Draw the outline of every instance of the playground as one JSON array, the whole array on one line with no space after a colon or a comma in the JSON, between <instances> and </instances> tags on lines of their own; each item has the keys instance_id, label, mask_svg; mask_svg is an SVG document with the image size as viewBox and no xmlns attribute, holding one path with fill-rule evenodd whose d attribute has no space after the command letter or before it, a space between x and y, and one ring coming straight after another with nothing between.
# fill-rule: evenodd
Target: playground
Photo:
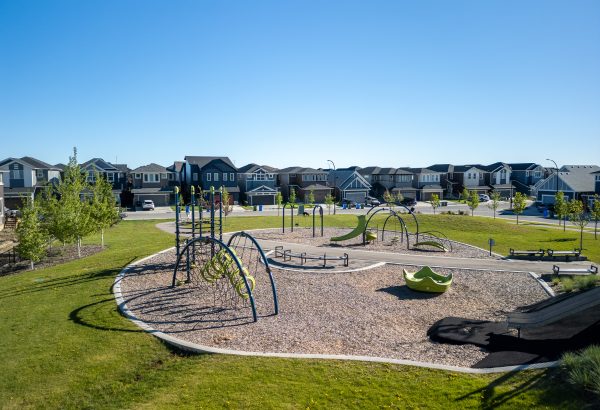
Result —
<instances>
[{"instance_id":1,"label":"playground","mask_svg":"<svg viewBox=\"0 0 600 410\"><path fill-rule=\"evenodd\" d=\"M269 354L358 356L463 367L499 367L556 360L570 342L585 343L590 339L579 335L590 327L591 323L579 323L577 332L558 330L546 310L520 317L529 307L549 304L553 293L539 276L526 271L497 270L495 265L511 265L485 250L450 240L441 232L419 232L418 216L412 214L410 226L396 211L383 208L358 217L356 228L325 228L313 210L312 226L294 226L292 216L287 231L284 213L281 229L262 229L246 232L222 233L222 213L215 206L217 192L211 190L204 202L207 209L200 208L200 220L182 232L181 222L161 224L161 228L176 233L175 247L129 266L117 282L117 292L129 315L143 322L149 329L193 345L192 349ZM596 299L580 297L553 307L552 318L565 320L589 309ZM545 330L556 336L552 349L531 349L532 337L539 341ZM390 262L390 255L397 259L409 256L428 261L434 270L423 264ZM538 317L546 317L540 327L532 332ZM476 265L487 266L475 269L464 264ZM509 340L498 345L497 338ZM202 220L203 211L209 216Z\"/></svg>"}]
</instances>

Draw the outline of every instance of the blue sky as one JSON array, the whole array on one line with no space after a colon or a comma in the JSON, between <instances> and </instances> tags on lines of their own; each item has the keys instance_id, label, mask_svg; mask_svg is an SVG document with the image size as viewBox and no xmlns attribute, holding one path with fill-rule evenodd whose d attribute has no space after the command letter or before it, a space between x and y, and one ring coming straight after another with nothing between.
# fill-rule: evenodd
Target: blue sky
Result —
<instances>
[{"instance_id":1,"label":"blue sky","mask_svg":"<svg viewBox=\"0 0 600 410\"><path fill-rule=\"evenodd\" d=\"M228 155L238 167L253 162L281 167L292 165L326 167L328 158L338 165L425 166L440 162L477 163L534 161L550 167L549 157L561 164L600 163L600 1L592 1L180 1L0 1L0 157L31 155L51 163L65 162L73 146L77 146L81 162L95 156L136 166L153 162L167 165L188 155Z\"/></svg>"}]
</instances>

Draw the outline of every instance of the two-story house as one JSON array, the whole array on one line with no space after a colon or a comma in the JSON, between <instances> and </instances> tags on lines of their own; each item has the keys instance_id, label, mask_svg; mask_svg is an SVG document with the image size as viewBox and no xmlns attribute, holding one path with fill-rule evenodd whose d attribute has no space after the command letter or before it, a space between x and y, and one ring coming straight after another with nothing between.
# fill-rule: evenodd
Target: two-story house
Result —
<instances>
[{"instance_id":1,"label":"two-story house","mask_svg":"<svg viewBox=\"0 0 600 410\"><path fill-rule=\"evenodd\" d=\"M413 186L416 190L417 197L415 199L422 201L427 201L431 200L433 194L437 194L440 199L443 199L443 189L440 184L442 173L434 171L428 168L406 168L407 171L413 173Z\"/></svg>"},{"instance_id":2,"label":"two-story house","mask_svg":"<svg viewBox=\"0 0 600 410\"><path fill-rule=\"evenodd\" d=\"M190 188L192 185L205 191L209 191L212 186L218 191L221 186L225 187L230 195L230 203L237 204L240 198L240 191L237 181L237 169L228 157L196 156L185 156L181 174L182 192L186 201L189 201Z\"/></svg>"},{"instance_id":3,"label":"two-story house","mask_svg":"<svg viewBox=\"0 0 600 410\"><path fill-rule=\"evenodd\" d=\"M581 200L585 203L590 204L599 187L598 176L600 167L593 165L565 165L557 172L552 173L539 184L537 190L537 200L546 204L553 204L557 192L562 190L567 200L576 199Z\"/></svg>"},{"instance_id":4,"label":"two-story house","mask_svg":"<svg viewBox=\"0 0 600 410\"><path fill-rule=\"evenodd\" d=\"M459 186L454 172L455 168L453 164L435 164L426 168L436 172L440 172L440 184L444 191L444 197L446 198L457 197L459 192Z\"/></svg>"},{"instance_id":5,"label":"two-story house","mask_svg":"<svg viewBox=\"0 0 600 410\"><path fill-rule=\"evenodd\" d=\"M516 192L520 192L526 195L531 195L533 187L541 180L545 178L544 171L544 167L535 163L513 163L507 164L511 169L511 179Z\"/></svg>"},{"instance_id":6,"label":"two-story house","mask_svg":"<svg viewBox=\"0 0 600 410\"><path fill-rule=\"evenodd\" d=\"M264 165L259 165L252 163L238 169L238 184L242 200L249 205L276 205L276 197L278 190L277 181L278 169Z\"/></svg>"},{"instance_id":7,"label":"two-story house","mask_svg":"<svg viewBox=\"0 0 600 410\"><path fill-rule=\"evenodd\" d=\"M497 162L492 164L480 167L487 171L484 175L486 182L489 186L491 190L499 193L501 197L505 198L512 197L514 193L514 190L511 177L512 173L511 167L507 164L502 162Z\"/></svg>"},{"instance_id":8,"label":"two-story house","mask_svg":"<svg viewBox=\"0 0 600 410\"><path fill-rule=\"evenodd\" d=\"M462 165L453 167L454 186L457 190L452 194L457 198L465 188L471 191L475 191L479 194L487 194L490 190L485 177L489 172L481 165Z\"/></svg>"},{"instance_id":9,"label":"two-story house","mask_svg":"<svg viewBox=\"0 0 600 410\"><path fill-rule=\"evenodd\" d=\"M113 164L100 158L93 158L79 165L81 169L86 175L88 183L93 184L95 183L96 174L105 179L112 185L112 190L116 201L123 204L124 207L130 205L123 202L123 192L131 190L130 171L126 164ZM60 171L64 173L64 166ZM59 169L62 164L57 164Z\"/></svg>"},{"instance_id":10,"label":"two-story house","mask_svg":"<svg viewBox=\"0 0 600 410\"><path fill-rule=\"evenodd\" d=\"M156 206L168 206L173 202L174 190L169 184L169 172L166 167L153 163L147 165L141 166L131 171L132 179L132 187L131 192L133 195L133 202L135 207L141 207L144 200L152 200Z\"/></svg>"},{"instance_id":11,"label":"two-story house","mask_svg":"<svg viewBox=\"0 0 600 410\"><path fill-rule=\"evenodd\" d=\"M5 206L11 209L16 209L22 206L23 198L27 198L34 199L35 195L43 188L51 184L56 184L60 179L60 169L44 162L31 157L23 157L21 158L10 158L0 161L0 172L4 172L4 198Z\"/></svg>"},{"instance_id":12,"label":"two-story house","mask_svg":"<svg viewBox=\"0 0 600 410\"><path fill-rule=\"evenodd\" d=\"M332 194L333 188L328 185L328 172L322 169L307 168L301 167L290 167L278 170L278 184L285 200L288 201L292 189L295 189L297 200L305 202L308 202L308 195L312 190L316 203L323 203L327 194Z\"/></svg>"},{"instance_id":13,"label":"two-story house","mask_svg":"<svg viewBox=\"0 0 600 410\"><path fill-rule=\"evenodd\" d=\"M329 170L328 175L328 182L330 186L334 187L335 196L343 199L353 201L357 203L365 203L366 198L369 194L371 189L371 184L358 172L356 167L352 167L350 168L344 168L333 170Z\"/></svg>"}]
</instances>

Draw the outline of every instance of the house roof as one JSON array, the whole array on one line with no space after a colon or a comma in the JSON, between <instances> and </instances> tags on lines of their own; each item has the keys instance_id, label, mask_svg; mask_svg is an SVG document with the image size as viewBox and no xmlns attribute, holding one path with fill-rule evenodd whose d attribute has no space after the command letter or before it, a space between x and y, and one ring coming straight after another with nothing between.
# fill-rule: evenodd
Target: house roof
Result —
<instances>
[{"instance_id":1,"label":"house roof","mask_svg":"<svg viewBox=\"0 0 600 410\"><path fill-rule=\"evenodd\" d=\"M595 178L593 174L594 170L590 170L590 172L559 172L558 175L559 178L576 192L593 192L595 189ZM554 178L554 173L548 178Z\"/></svg>"},{"instance_id":2,"label":"house roof","mask_svg":"<svg viewBox=\"0 0 600 410\"><path fill-rule=\"evenodd\" d=\"M366 175L370 175L374 174L380 170L380 167L374 166L368 166L370 167L360 168L357 170L360 174L364 176Z\"/></svg>"},{"instance_id":3,"label":"house roof","mask_svg":"<svg viewBox=\"0 0 600 410\"><path fill-rule=\"evenodd\" d=\"M182 161L174 161L174 163L166 168L167 170L171 172L175 172L179 173L183 167L184 162Z\"/></svg>"},{"instance_id":4,"label":"house roof","mask_svg":"<svg viewBox=\"0 0 600 410\"><path fill-rule=\"evenodd\" d=\"M59 169L60 171L64 171L66 168L68 166L62 163L57 163L59 164L55 164L54 167L55 168Z\"/></svg>"},{"instance_id":5,"label":"house roof","mask_svg":"<svg viewBox=\"0 0 600 410\"><path fill-rule=\"evenodd\" d=\"M539 166L539 164L533 163L510 163L509 165L513 171L521 171L530 170L534 169Z\"/></svg>"},{"instance_id":6,"label":"house roof","mask_svg":"<svg viewBox=\"0 0 600 410\"><path fill-rule=\"evenodd\" d=\"M585 174L589 174L600 170L600 167L596 165L565 165L559 169L561 170L559 171L566 172L573 172Z\"/></svg>"},{"instance_id":7,"label":"house roof","mask_svg":"<svg viewBox=\"0 0 600 410\"><path fill-rule=\"evenodd\" d=\"M200 169L204 167L213 161L218 160L222 161L232 168L237 169L228 157L222 156L185 156L185 161L191 164L197 165Z\"/></svg>"},{"instance_id":8,"label":"house roof","mask_svg":"<svg viewBox=\"0 0 600 410\"><path fill-rule=\"evenodd\" d=\"M371 185L364 178L360 173L352 169L344 168L346 169L338 169L329 173L328 177L328 181L333 184L334 182L337 188L344 189L354 181L358 179L363 186L367 189L371 188Z\"/></svg>"},{"instance_id":9,"label":"house roof","mask_svg":"<svg viewBox=\"0 0 600 410\"><path fill-rule=\"evenodd\" d=\"M131 192L135 194L162 194L167 195L173 192L174 188L172 187L156 187L152 188L140 188L132 189Z\"/></svg>"},{"instance_id":10,"label":"house roof","mask_svg":"<svg viewBox=\"0 0 600 410\"><path fill-rule=\"evenodd\" d=\"M440 173L437 171L435 171L428 168L403 168L406 170L410 172L415 174L426 173Z\"/></svg>"},{"instance_id":11,"label":"house roof","mask_svg":"<svg viewBox=\"0 0 600 410\"><path fill-rule=\"evenodd\" d=\"M258 170L258 169L262 169L267 172L271 173L275 173L278 171L276 168L264 165L260 165L252 163L250 163L238 169L238 172L243 173L252 173Z\"/></svg>"},{"instance_id":12,"label":"house roof","mask_svg":"<svg viewBox=\"0 0 600 410\"><path fill-rule=\"evenodd\" d=\"M283 174L304 174L320 173L324 173L328 172L322 169L317 169L305 167L291 166L293 167L289 167L285 168L279 170L278 173Z\"/></svg>"},{"instance_id":13,"label":"house roof","mask_svg":"<svg viewBox=\"0 0 600 410\"><path fill-rule=\"evenodd\" d=\"M16 158L10 157L0 161L0 166L7 164L11 162L19 162L30 167L34 169L40 169L61 170L56 167L37 159L30 157L25 156L21 158Z\"/></svg>"},{"instance_id":14,"label":"house roof","mask_svg":"<svg viewBox=\"0 0 600 410\"><path fill-rule=\"evenodd\" d=\"M436 164L426 167L431 170L436 172L449 173L453 172L454 168L455 168L454 165L450 164Z\"/></svg>"},{"instance_id":15,"label":"house roof","mask_svg":"<svg viewBox=\"0 0 600 410\"><path fill-rule=\"evenodd\" d=\"M459 173L464 173L473 168L478 170L480 171L487 172L489 172L482 167L484 166L478 165L461 165L457 166L454 166L454 171L452 172Z\"/></svg>"},{"instance_id":16,"label":"house roof","mask_svg":"<svg viewBox=\"0 0 600 410\"><path fill-rule=\"evenodd\" d=\"M125 164L118 164L108 163L111 165L115 168L120 172L127 173L131 171L131 169Z\"/></svg>"},{"instance_id":17,"label":"house roof","mask_svg":"<svg viewBox=\"0 0 600 410\"><path fill-rule=\"evenodd\" d=\"M246 194L250 194L260 192L270 192L274 193L274 194L278 192L277 189L270 187L269 187L265 185L261 185L261 186L255 188L251 190L246 192Z\"/></svg>"},{"instance_id":18,"label":"house roof","mask_svg":"<svg viewBox=\"0 0 600 410\"><path fill-rule=\"evenodd\" d=\"M331 190L334 188L319 184L313 184L305 187L300 187L300 189L304 191L317 190Z\"/></svg>"},{"instance_id":19,"label":"house roof","mask_svg":"<svg viewBox=\"0 0 600 410\"><path fill-rule=\"evenodd\" d=\"M435 184L431 184L433 185L426 185L421 188L421 190L443 190L441 186L442 185Z\"/></svg>"},{"instance_id":20,"label":"house roof","mask_svg":"<svg viewBox=\"0 0 600 410\"><path fill-rule=\"evenodd\" d=\"M91 166L93 166L98 169L102 171L118 171L116 170L118 169L108 162L100 158L93 158L81 164L80 165L81 168L87 168Z\"/></svg>"},{"instance_id":21,"label":"house roof","mask_svg":"<svg viewBox=\"0 0 600 410\"><path fill-rule=\"evenodd\" d=\"M163 173L167 172L167 169L163 166L159 165L155 163L152 163L147 165L141 166L133 170L132 172L137 173Z\"/></svg>"},{"instance_id":22,"label":"house roof","mask_svg":"<svg viewBox=\"0 0 600 410\"><path fill-rule=\"evenodd\" d=\"M481 165L476 165L477 168L482 169L488 172L492 172L496 171L501 168L506 167L510 168L511 167L507 164L502 162L497 162L492 164L483 166Z\"/></svg>"}]
</instances>

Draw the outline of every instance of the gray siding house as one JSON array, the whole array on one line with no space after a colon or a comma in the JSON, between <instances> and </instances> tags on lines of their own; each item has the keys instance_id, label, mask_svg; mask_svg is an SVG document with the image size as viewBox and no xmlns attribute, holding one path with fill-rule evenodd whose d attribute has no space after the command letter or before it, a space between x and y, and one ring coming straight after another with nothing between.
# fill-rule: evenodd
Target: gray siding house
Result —
<instances>
[{"instance_id":1,"label":"gray siding house","mask_svg":"<svg viewBox=\"0 0 600 410\"><path fill-rule=\"evenodd\" d=\"M427 201L431 200L433 194L437 194L440 199L443 199L443 189L440 183L442 173L431 170L427 168L405 168L414 175L413 180L413 187L416 188L417 198L414 198L420 201Z\"/></svg>"},{"instance_id":2,"label":"gray siding house","mask_svg":"<svg viewBox=\"0 0 600 410\"><path fill-rule=\"evenodd\" d=\"M465 188L471 191L475 191L479 194L487 194L491 187L487 184L486 177L488 171L484 169L484 167L480 165L461 165L459 166L455 166L453 170L454 180L454 187L456 187L457 191L453 192L454 196L458 197Z\"/></svg>"},{"instance_id":3,"label":"gray siding house","mask_svg":"<svg viewBox=\"0 0 600 410\"><path fill-rule=\"evenodd\" d=\"M156 206L168 206L173 202L172 198L174 194L172 186L169 185L169 172L166 167L153 163L142 166L132 170L133 179L131 192L133 195L134 206L141 207L144 200L152 200Z\"/></svg>"},{"instance_id":4,"label":"gray siding house","mask_svg":"<svg viewBox=\"0 0 600 410\"><path fill-rule=\"evenodd\" d=\"M280 169L278 175L278 180L280 189L285 200L288 201L292 189L294 189L299 200L307 203L309 191L312 191L315 198L315 202L319 203L323 203L327 194L332 193L333 187L329 186L328 179L328 172L322 169L307 168L299 167L287 167L289 168Z\"/></svg>"},{"instance_id":5,"label":"gray siding house","mask_svg":"<svg viewBox=\"0 0 600 410\"><path fill-rule=\"evenodd\" d=\"M8 208L15 209L21 207L23 198L26 197L33 199L36 194L44 187L57 183L60 179L60 169L44 162L31 157L24 157L20 158L10 158L0 161L0 170L4 175L4 200L5 204Z\"/></svg>"},{"instance_id":6,"label":"gray siding house","mask_svg":"<svg viewBox=\"0 0 600 410\"><path fill-rule=\"evenodd\" d=\"M272 205L276 204L276 197L278 190L277 181L278 169L264 165L259 165L251 163L238 169L238 185L240 189L240 193L243 201L250 205Z\"/></svg>"},{"instance_id":7,"label":"gray siding house","mask_svg":"<svg viewBox=\"0 0 600 410\"><path fill-rule=\"evenodd\" d=\"M346 168L333 170L329 170L328 177L328 182L330 186L334 187L336 194L335 196L344 199L353 201L357 203L365 203L366 198L369 194L371 189L371 184L356 170L356 166L351 168Z\"/></svg>"},{"instance_id":8,"label":"gray siding house","mask_svg":"<svg viewBox=\"0 0 600 410\"><path fill-rule=\"evenodd\" d=\"M597 191L597 178L600 167L593 165L566 165L561 167L558 173L554 172L542 181L538 186L536 197L538 201L547 204L553 204L555 195L558 191L562 191L567 199L577 199L581 200L585 203L589 204L594 195Z\"/></svg>"},{"instance_id":9,"label":"gray siding house","mask_svg":"<svg viewBox=\"0 0 600 410\"><path fill-rule=\"evenodd\" d=\"M531 196L533 187L541 180L546 177L544 167L535 163L512 163L507 165L513 170L511 176L513 187L514 185L516 191Z\"/></svg>"}]
</instances>

